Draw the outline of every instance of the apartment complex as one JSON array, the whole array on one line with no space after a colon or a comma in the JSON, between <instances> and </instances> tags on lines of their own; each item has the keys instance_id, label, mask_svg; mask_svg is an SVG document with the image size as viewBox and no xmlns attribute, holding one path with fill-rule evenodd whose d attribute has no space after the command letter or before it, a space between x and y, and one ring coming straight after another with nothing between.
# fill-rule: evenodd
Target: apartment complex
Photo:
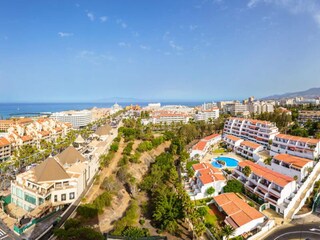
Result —
<instances>
[{"instance_id":1,"label":"apartment complex","mask_svg":"<svg viewBox=\"0 0 320 240\"><path fill-rule=\"evenodd\" d=\"M23 173L17 175L15 180L11 181L11 191L12 203L21 208L29 212L29 215L33 217L38 217L35 215L41 215L45 210L72 203L76 199L80 196L84 189L93 178L99 166L98 158L96 159L88 159L81 155L74 147L69 147L57 156L48 158L40 164L33 168Z\"/></svg>"},{"instance_id":2,"label":"apartment complex","mask_svg":"<svg viewBox=\"0 0 320 240\"><path fill-rule=\"evenodd\" d=\"M273 139L279 133L278 129L275 124L268 121L264 121L252 119L236 118L230 118L226 120L224 127L224 134L232 135L256 142L265 146L269 145L269 141Z\"/></svg>"},{"instance_id":3,"label":"apartment complex","mask_svg":"<svg viewBox=\"0 0 320 240\"><path fill-rule=\"evenodd\" d=\"M271 208L282 214L287 205L297 188L296 182L293 178L283 174L274 171L255 163L254 163L249 160L245 160L247 161L239 162L238 166L234 169L232 174L234 178L242 182L247 190L257 195L261 199L269 203ZM244 175L244 167L249 167L251 171L248 175Z\"/></svg>"},{"instance_id":4,"label":"apartment complex","mask_svg":"<svg viewBox=\"0 0 320 240\"><path fill-rule=\"evenodd\" d=\"M10 158L11 154L11 145L9 141L5 138L1 137L0 140L0 162L4 161Z\"/></svg>"},{"instance_id":5,"label":"apartment complex","mask_svg":"<svg viewBox=\"0 0 320 240\"><path fill-rule=\"evenodd\" d=\"M33 120L29 118L19 118L17 119L12 119L4 120L0 120L0 132L3 131L1 132L6 132L9 128L14 126L18 124L19 125L25 125L29 124L33 122Z\"/></svg>"},{"instance_id":6,"label":"apartment complex","mask_svg":"<svg viewBox=\"0 0 320 240\"><path fill-rule=\"evenodd\" d=\"M276 135L272 142L270 154L271 155L273 156L280 153L284 153L296 156L313 160L319 158L320 150L320 139L314 139L294 136L283 134L280 134Z\"/></svg>"},{"instance_id":7,"label":"apartment complex","mask_svg":"<svg viewBox=\"0 0 320 240\"><path fill-rule=\"evenodd\" d=\"M92 120L92 115L91 111L85 110L81 110L83 111L73 111L57 112L52 114L51 117L51 118L61 122L64 122L71 123L73 128L78 128L83 127L89 124Z\"/></svg>"},{"instance_id":8,"label":"apartment complex","mask_svg":"<svg viewBox=\"0 0 320 240\"><path fill-rule=\"evenodd\" d=\"M195 121L203 121L208 122L209 120L213 120L219 118L219 108L213 107L213 108L205 110L199 110L194 116Z\"/></svg>"},{"instance_id":9,"label":"apartment complex","mask_svg":"<svg viewBox=\"0 0 320 240\"><path fill-rule=\"evenodd\" d=\"M308 176L308 175L311 171L315 163L314 161L307 159L294 156L287 154L276 154L272 159L269 164L267 164L261 161L258 161L257 163L271 170L282 173L293 178L296 178L298 182L300 182Z\"/></svg>"},{"instance_id":10,"label":"apartment complex","mask_svg":"<svg viewBox=\"0 0 320 240\"><path fill-rule=\"evenodd\" d=\"M233 228L234 232L232 236L238 236L249 232L254 230L260 226L264 222L266 217L260 212L254 208L250 206L243 200L234 193L226 193L213 197L213 201L216 206L220 212L222 212L225 216L224 222Z\"/></svg>"},{"instance_id":11,"label":"apartment complex","mask_svg":"<svg viewBox=\"0 0 320 240\"><path fill-rule=\"evenodd\" d=\"M299 111L299 114L298 119L299 123L305 123L310 120L310 121L315 122L316 122L320 121L320 111Z\"/></svg>"},{"instance_id":12,"label":"apartment complex","mask_svg":"<svg viewBox=\"0 0 320 240\"><path fill-rule=\"evenodd\" d=\"M242 141L238 147L236 149L236 153L247 159L252 159L256 161L260 159L260 156L257 154L264 149L264 146L261 145L251 141Z\"/></svg>"},{"instance_id":13,"label":"apartment complex","mask_svg":"<svg viewBox=\"0 0 320 240\"><path fill-rule=\"evenodd\" d=\"M200 163L198 164L194 164L192 167L195 172L194 176L195 177L190 180L189 185L190 189L189 187L188 191L191 198L196 200L198 199L202 199L210 196L207 192L208 188L213 187L215 190L214 194L215 196L219 194L222 190L222 189L226 184L226 179L220 170L219 170L215 168L209 163Z\"/></svg>"},{"instance_id":14,"label":"apartment complex","mask_svg":"<svg viewBox=\"0 0 320 240\"><path fill-rule=\"evenodd\" d=\"M213 145L217 143L221 140L221 135L217 134L213 134L211 135L206 137L202 139L196 144L191 148L190 153L190 157L192 158L198 155L200 157L198 158L203 158L210 148Z\"/></svg>"}]
</instances>

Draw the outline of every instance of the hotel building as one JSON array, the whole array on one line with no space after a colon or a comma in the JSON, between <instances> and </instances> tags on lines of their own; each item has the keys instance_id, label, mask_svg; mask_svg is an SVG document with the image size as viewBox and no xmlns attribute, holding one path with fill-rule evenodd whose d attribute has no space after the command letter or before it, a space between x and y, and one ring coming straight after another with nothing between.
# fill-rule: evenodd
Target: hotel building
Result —
<instances>
[{"instance_id":1,"label":"hotel building","mask_svg":"<svg viewBox=\"0 0 320 240\"><path fill-rule=\"evenodd\" d=\"M155 124L163 124L180 123L188 123L189 119L190 118L188 114L183 113L179 112L163 111L158 111L153 113L152 114L152 123Z\"/></svg>"},{"instance_id":2,"label":"hotel building","mask_svg":"<svg viewBox=\"0 0 320 240\"><path fill-rule=\"evenodd\" d=\"M244 141L244 140L238 137L231 135L224 135L223 139L226 144L228 149L235 151L240 145L240 143Z\"/></svg>"},{"instance_id":3,"label":"hotel building","mask_svg":"<svg viewBox=\"0 0 320 240\"><path fill-rule=\"evenodd\" d=\"M74 111L58 112L54 113L50 116L51 118L61 122L66 122L71 123L73 128L78 128L83 127L89 124L92 120L92 115L91 111L85 110L81 110L83 111Z\"/></svg>"},{"instance_id":4,"label":"hotel building","mask_svg":"<svg viewBox=\"0 0 320 240\"><path fill-rule=\"evenodd\" d=\"M287 205L297 188L296 182L293 178L283 174L278 173L260 165L247 160L248 161L239 162L239 165L234 169L232 174L234 178L238 180L243 183L246 189L256 195L261 199L270 204L270 208L274 210L279 213L283 213L283 212ZM243 172L244 167L249 167L251 172L247 177Z\"/></svg>"},{"instance_id":5,"label":"hotel building","mask_svg":"<svg viewBox=\"0 0 320 240\"><path fill-rule=\"evenodd\" d=\"M307 158L313 160L319 158L320 150L320 139L314 139L294 136L283 134L279 134L277 135L276 135L272 142L270 154L271 155L273 156L280 153L284 153L304 158Z\"/></svg>"},{"instance_id":6,"label":"hotel building","mask_svg":"<svg viewBox=\"0 0 320 240\"><path fill-rule=\"evenodd\" d=\"M278 129L275 124L268 121L264 121L252 119L236 118L230 118L226 120L224 127L224 134L228 134L243 138L252 141L256 142L265 146L269 145L269 141L273 139L278 133Z\"/></svg>"},{"instance_id":7,"label":"hotel building","mask_svg":"<svg viewBox=\"0 0 320 240\"><path fill-rule=\"evenodd\" d=\"M309 120L315 122L320 121L320 111L299 111L298 122L301 123L305 123Z\"/></svg>"}]
</instances>

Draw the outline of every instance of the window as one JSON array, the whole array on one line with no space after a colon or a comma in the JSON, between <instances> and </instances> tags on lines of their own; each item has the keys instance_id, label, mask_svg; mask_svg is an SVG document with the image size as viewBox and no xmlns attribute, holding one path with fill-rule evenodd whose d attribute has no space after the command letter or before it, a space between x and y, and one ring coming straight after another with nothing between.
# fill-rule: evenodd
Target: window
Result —
<instances>
[{"instance_id":1,"label":"window","mask_svg":"<svg viewBox=\"0 0 320 240\"><path fill-rule=\"evenodd\" d=\"M54 195L54 202L57 202L58 200L58 199L57 195Z\"/></svg>"},{"instance_id":2,"label":"window","mask_svg":"<svg viewBox=\"0 0 320 240\"><path fill-rule=\"evenodd\" d=\"M76 193L72 192L70 193L69 194L69 198L70 200L75 198L75 194Z\"/></svg>"},{"instance_id":3,"label":"window","mask_svg":"<svg viewBox=\"0 0 320 240\"><path fill-rule=\"evenodd\" d=\"M66 194L61 194L61 200L64 201L66 200Z\"/></svg>"},{"instance_id":4,"label":"window","mask_svg":"<svg viewBox=\"0 0 320 240\"><path fill-rule=\"evenodd\" d=\"M25 193L25 199L24 197L25 201L26 201L34 205L36 204L36 200L35 196Z\"/></svg>"}]
</instances>

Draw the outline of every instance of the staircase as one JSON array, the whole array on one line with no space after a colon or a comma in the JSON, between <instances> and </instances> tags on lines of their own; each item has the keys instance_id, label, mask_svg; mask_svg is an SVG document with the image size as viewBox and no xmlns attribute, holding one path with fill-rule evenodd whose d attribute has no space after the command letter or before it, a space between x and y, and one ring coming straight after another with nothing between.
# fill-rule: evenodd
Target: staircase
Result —
<instances>
[{"instance_id":1,"label":"staircase","mask_svg":"<svg viewBox=\"0 0 320 240\"><path fill-rule=\"evenodd\" d=\"M294 212L298 212L300 209L297 211L301 202L305 197L307 193L312 187L313 190L313 186L315 182L320 174L320 169L317 169L316 173L315 173L311 179L308 179L308 183L306 187L303 191L299 191L298 190L297 195L299 195L294 198L295 203L294 204L285 218L289 220L291 220L294 214ZM300 208L302 207L301 205Z\"/></svg>"}]
</instances>

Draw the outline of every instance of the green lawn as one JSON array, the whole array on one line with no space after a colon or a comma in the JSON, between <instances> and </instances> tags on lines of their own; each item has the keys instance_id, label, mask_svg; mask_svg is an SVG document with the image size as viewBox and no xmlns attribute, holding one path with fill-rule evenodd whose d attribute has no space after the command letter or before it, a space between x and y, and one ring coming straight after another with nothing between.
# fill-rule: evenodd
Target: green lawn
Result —
<instances>
[{"instance_id":1,"label":"green lawn","mask_svg":"<svg viewBox=\"0 0 320 240\"><path fill-rule=\"evenodd\" d=\"M217 154L222 154L226 152L225 149L221 148L217 149L216 149L212 151L212 153Z\"/></svg>"},{"instance_id":2,"label":"green lawn","mask_svg":"<svg viewBox=\"0 0 320 240\"><path fill-rule=\"evenodd\" d=\"M217 224L218 218L216 215L210 214L209 213L210 208L207 206L206 207L207 213L205 217L205 222L207 222L213 225L214 226Z\"/></svg>"},{"instance_id":3,"label":"green lawn","mask_svg":"<svg viewBox=\"0 0 320 240\"><path fill-rule=\"evenodd\" d=\"M199 161L198 161L188 161L186 165L186 169L190 169L194 163L195 164L199 163Z\"/></svg>"}]
</instances>

